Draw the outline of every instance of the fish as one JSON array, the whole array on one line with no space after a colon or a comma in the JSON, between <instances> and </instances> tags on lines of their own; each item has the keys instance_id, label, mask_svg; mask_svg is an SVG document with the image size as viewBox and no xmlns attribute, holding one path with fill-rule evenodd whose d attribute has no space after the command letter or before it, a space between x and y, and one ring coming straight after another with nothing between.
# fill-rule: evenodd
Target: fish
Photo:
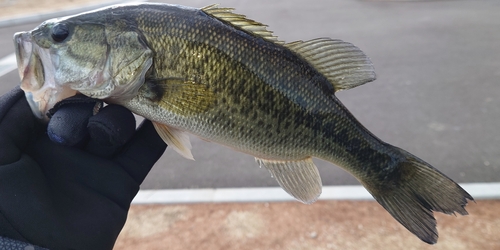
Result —
<instances>
[{"instance_id":1,"label":"fish","mask_svg":"<svg viewBox=\"0 0 500 250\"><path fill-rule=\"evenodd\" d=\"M35 115L45 121L49 120L48 111L58 102L79 93L126 107L134 113L152 121L157 132L169 146L186 158L193 159L189 138L190 134L253 156L258 164L267 169L285 191L299 201L309 204L317 200L322 191L322 181L312 157L325 160L348 171L365 187L380 205L408 230L426 243L433 244L437 242L438 234L433 212L467 215L466 204L474 198L451 179L423 160L402 149L384 142L369 131L352 115L336 96L336 92L353 88L375 80L376 76L372 62L358 47L338 39L324 38L286 42L280 40L263 24L236 13L233 9L212 5L202 8L156 3L115 5L71 16L47 20L31 31L15 33L14 41L21 85Z\"/></svg>"}]
</instances>

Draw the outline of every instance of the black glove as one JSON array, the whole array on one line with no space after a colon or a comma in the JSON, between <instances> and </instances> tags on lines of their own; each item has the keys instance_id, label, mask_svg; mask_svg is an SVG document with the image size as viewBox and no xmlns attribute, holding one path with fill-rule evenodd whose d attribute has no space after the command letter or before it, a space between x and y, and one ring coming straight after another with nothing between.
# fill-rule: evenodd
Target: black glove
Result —
<instances>
[{"instance_id":1,"label":"black glove","mask_svg":"<svg viewBox=\"0 0 500 250\"><path fill-rule=\"evenodd\" d=\"M109 105L92 117L92 111L96 102L82 99L62 105L54 113L48 128L34 117L21 89L17 88L0 98L0 236L27 242L51 249L111 249L125 222L131 201L138 191L140 185L154 164L164 152L166 145L158 135L149 121L145 121L139 129L135 132L135 121L130 112L121 106ZM47 134L54 140L60 143L52 142ZM71 147L60 144L75 145Z\"/></svg>"}]
</instances>

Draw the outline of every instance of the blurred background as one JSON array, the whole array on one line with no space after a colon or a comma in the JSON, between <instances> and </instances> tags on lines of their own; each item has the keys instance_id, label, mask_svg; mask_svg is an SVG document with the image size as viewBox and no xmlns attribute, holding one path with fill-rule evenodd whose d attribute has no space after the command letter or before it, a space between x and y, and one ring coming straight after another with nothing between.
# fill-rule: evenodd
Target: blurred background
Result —
<instances>
[{"instance_id":1,"label":"blurred background","mask_svg":"<svg viewBox=\"0 0 500 250\"><path fill-rule=\"evenodd\" d=\"M491 183L500 182L500 21L500 1L476 0L421 1L415 0L400 1L380 0L277 0L273 1L255 0L244 0L238 1L216 0L223 7L235 7L237 12L267 25L280 39L288 42L323 37L341 39L357 46L371 58L377 72L377 80L357 88L341 92L336 95L362 124L384 141L405 149L428 162L459 183ZM142 185L142 189L188 189L211 188L276 187L277 183L265 169L260 169L251 156L245 155L215 144L192 138L194 161L185 160L169 148ZM12 66L12 35L18 31L33 29L44 19L57 15L62 16L89 6L118 3L89 0L0 0L0 61L0 93L4 93L19 84L19 76ZM324 185L359 185L358 181L341 169L322 161L316 160ZM196 7L204 7L215 2L203 0L168 1L170 3ZM500 247L500 238L488 239L489 247Z\"/></svg>"}]
</instances>

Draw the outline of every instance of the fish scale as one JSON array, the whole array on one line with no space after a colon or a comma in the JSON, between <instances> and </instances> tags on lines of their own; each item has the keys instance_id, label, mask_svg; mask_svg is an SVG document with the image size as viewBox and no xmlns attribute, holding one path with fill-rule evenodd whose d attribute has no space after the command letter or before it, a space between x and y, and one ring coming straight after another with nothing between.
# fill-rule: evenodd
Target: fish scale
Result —
<instances>
[{"instance_id":1,"label":"fish scale","mask_svg":"<svg viewBox=\"0 0 500 250\"><path fill-rule=\"evenodd\" d=\"M294 139L299 134L304 134L305 127L302 119L296 115L285 116L281 114L296 114L304 108L286 98L268 85L270 81L285 83L296 86L298 81L292 79L292 75L303 75L299 73L294 74L292 68L308 67L306 65L290 66L279 72L270 72L267 65L261 58L274 56L269 52L251 50L251 54L245 53L248 60L262 62L249 69L248 63L243 64L235 61L242 53L241 47L256 47L256 45L248 45L248 40L241 43L227 44L228 40L233 41L235 37L234 33L224 33L218 34L208 27L208 31L199 32L197 37L192 36L192 29L181 30L186 24L174 22L172 28L165 27L163 33L154 28L155 33L142 29L147 41L158 41L164 49L176 46L181 47L182 54L174 58L159 54L153 65L155 72L151 78L162 78L175 76L184 79L188 79L195 75L202 79L196 84L204 84L217 95L216 102L210 110L199 116L218 119L212 119L214 123L200 126L196 123L190 130L207 139L221 142L209 131L199 131L215 127L223 127L225 131L232 131L245 124L248 117L256 121L258 125L251 129L246 128L246 134L222 135L223 139L230 137L243 138L243 141L251 141L255 138L259 138L251 148L240 148L241 151L255 153L256 150L265 149L265 152L260 153L263 157L282 158L304 158L308 156L304 150L312 147L313 143L305 143L313 137L307 135L301 140ZM319 101L326 101L314 97L321 95L311 94L307 96L296 96L301 99L301 103L310 109L315 106L323 107ZM160 67L154 66L162 58L170 58L172 67L164 67L163 62L159 62ZM192 114L182 113L177 119L193 119ZM209 46L198 45L205 41L212 42L215 36L217 44ZM261 144L275 144L274 151L270 151ZM164 34L171 34L178 39L164 38L169 41L163 41ZM213 47L226 49L223 54L215 52ZM172 121L173 126L186 127L179 121ZM208 54L209 60L204 60L205 57L191 56L199 54ZM282 138L272 135L278 131L283 132ZM290 155L279 155L283 154L291 154L293 149L301 152ZM283 75L285 79L276 78L277 73ZM241 144L239 139L232 147L237 147ZM309 85L309 81L301 80L304 86ZM261 138L269 138L269 142L263 142ZM301 141L302 149L297 145L296 141ZM218 124L218 121L233 122ZM292 91L287 95L296 95ZM330 101L336 101L333 95ZM298 127L303 133L297 133ZM290 89L286 85L282 89ZM281 124L289 124L286 128ZM240 118L242 122L235 122ZM260 39L262 43L268 43ZM185 108L183 112L190 110Z\"/></svg>"},{"instance_id":2,"label":"fish scale","mask_svg":"<svg viewBox=\"0 0 500 250\"><path fill-rule=\"evenodd\" d=\"M254 156L258 164L266 168L284 190L301 202L312 203L320 196L322 185L320 175L311 157L324 159L348 171L360 181L374 197L396 220L422 240L431 244L436 242L438 236L433 211L466 215L464 207L472 197L455 182L421 159L401 149L381 141L358 122L335 96L335 92L352 88L376 79L372 63L360 49L349 43L337 39L323 38L287 43L280 41L262 24L235 13L229 8L220 8L214 5L199 9L176 5L144 3L129 5L118 5L64 18L48 20L32 31L17 33L14 38L22 86L35 114L46 119L45 112L57 102L78 92L113 103L125 106L133 112L152 121L158 133L169 146L188 159L193 159L188 133Z\"/></svg>"}]
</instances>

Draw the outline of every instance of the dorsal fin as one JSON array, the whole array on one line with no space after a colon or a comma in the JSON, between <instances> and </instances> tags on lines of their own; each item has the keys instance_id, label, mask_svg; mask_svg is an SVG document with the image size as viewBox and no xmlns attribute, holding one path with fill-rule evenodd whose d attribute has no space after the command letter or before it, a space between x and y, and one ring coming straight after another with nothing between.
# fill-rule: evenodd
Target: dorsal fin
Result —
<instances>
[{"instance_id":1,"label":"dorsal fin","mask_svg":"<svg viewBox=\"0 0 500 250\"><path fill-rule=\"evenodd\" d=\"M368 82L375 80L376 77L373 66L370 60L360 49L353 45L344 41L327 38L320 38L308 41L298 41L285 44L284 46L297 53L307 61L328 79L332 84L336 92L342 90L350 89Z\"/></svg>"},{"instance_id":2,"label":"dorsal fin","mask_svg":"<svg viewBox=\"0 0 500 250\"><path fill-rule=\"evenodd\" d=\"M218 7L218 4L214 4L205 7L200 10L211 16L231 25L255 36L260 37L268 41L279 44L284 44L284 42L277 39L271 31L267 30L267 25L258 22L247 18L243 15L234 13L233 14L234 8L222 8Z\"/></svg>"}]
</instances>

